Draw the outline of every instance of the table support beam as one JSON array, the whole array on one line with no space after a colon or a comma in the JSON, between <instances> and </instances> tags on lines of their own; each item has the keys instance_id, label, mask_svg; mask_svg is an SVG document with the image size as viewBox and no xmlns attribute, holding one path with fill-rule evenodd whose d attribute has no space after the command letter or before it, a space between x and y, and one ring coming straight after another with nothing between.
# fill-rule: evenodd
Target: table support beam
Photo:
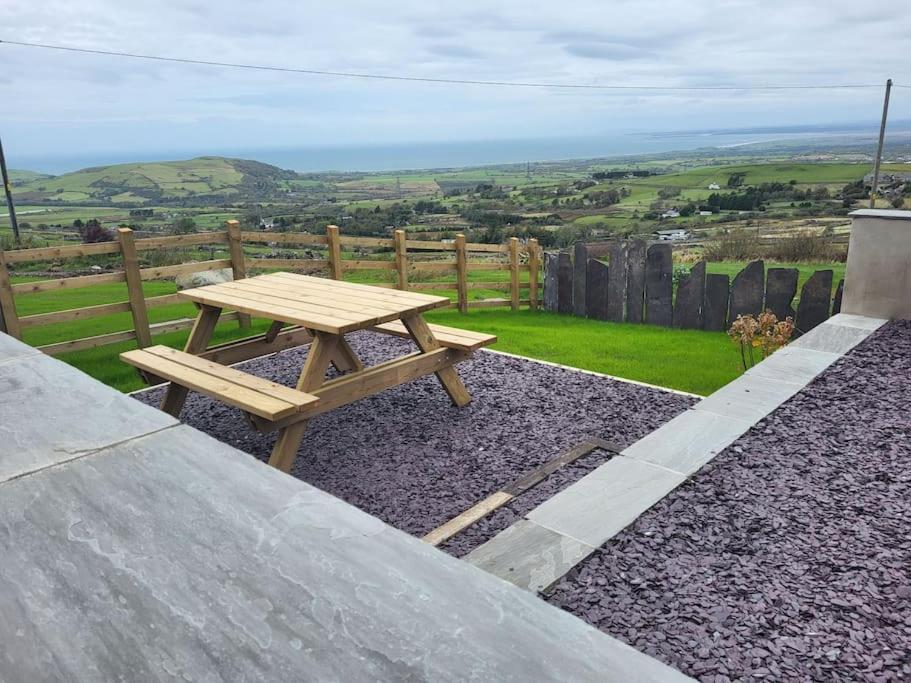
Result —
<instances>
[{"instance_id":1,"label":"table support beam","mask_svg":"<svg viewBox=\"0 0 911 683\"><path fill-rule=\"evenodd\" d=\"M208 344L222 311L220 308L202 305L185 346L184 351L194 355L200 355L207 349ZM189 391L187 387L181 386L172 382L169 385L161 405L161 410L177 418L183 406Z\"/></svg>"},{"instance_id":2,"label":"table support beam","mask_svg":"<svg viewBox=\"0 0 911 683\"><path fill-rule=\"evenodd\" d=\"M401 319L403 323L420 349L426 353L441 348L439 342L421 315L417 314L410 316L406 316ZM463 407L471 401L471 397L454 367L449 366L439 370L435 373L440 383L450 398L453 404L459 407Z\"/></svg>"}]
</instances>

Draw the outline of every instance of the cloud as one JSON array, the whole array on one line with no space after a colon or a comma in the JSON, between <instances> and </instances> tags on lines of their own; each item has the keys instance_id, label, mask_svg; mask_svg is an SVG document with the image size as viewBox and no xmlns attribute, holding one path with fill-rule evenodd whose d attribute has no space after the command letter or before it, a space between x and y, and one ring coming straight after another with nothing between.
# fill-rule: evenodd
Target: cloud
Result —
<instances>
[{"instance_id":1,"label":"cloud","mask_svg":"<svg viewBox=\"0 0 911 683\"><path fill-rule=\"evenodd\" d=\"M591 59L614 60L618 61L644 58L650 53L646 50L641 48L628 45L604 43L581 43L564 46L565 51L571 55Z\"/></svg>"}]
</instances>

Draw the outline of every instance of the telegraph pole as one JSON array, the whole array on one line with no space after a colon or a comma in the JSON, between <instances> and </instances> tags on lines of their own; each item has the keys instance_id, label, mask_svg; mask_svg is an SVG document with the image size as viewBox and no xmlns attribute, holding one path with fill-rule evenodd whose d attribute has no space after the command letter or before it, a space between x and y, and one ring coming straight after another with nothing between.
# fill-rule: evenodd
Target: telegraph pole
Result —
<instances>
[{"instance_id":1,"label":"telegraph pole","mask_svg":"<svg viewBox=\"0 0 911 683\"><path fill-rule=\"evenodd\" d=\"M15 242L19 245L20 241L19 229L13 201L11 183L9 179L5 158L2 145L2 140L0 140L0 175L2 175L2 181L4 188L11 226Z\"/></svg>"},{"instance_id":2,"label":"telegraph pole","mask_svg":"<svg viewBox=\"0 0 911 683\"><path fill-rule=\"evenodd\" d=\"M870 199L870 209L875 208L876 195L878 188L879 175L883 150L890 95L892 87L892 78L887 80L886 85L882 115L877 151L874 164L873 176Z\"/></svg>"}]
</instances>

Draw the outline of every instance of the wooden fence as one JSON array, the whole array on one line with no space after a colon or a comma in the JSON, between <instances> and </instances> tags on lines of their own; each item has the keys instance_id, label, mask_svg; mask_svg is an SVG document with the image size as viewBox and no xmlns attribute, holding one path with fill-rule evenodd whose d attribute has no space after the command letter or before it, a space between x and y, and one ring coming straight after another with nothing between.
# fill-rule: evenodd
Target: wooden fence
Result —
<instances>
[{"instance_id":1,"label":"wooden fence","mask_svg":"<svg viewBox=\"0 0 911 683\"><path fill-rule=\"evenodd\" d=\"M697 263L677 284L675 293L671 243L663 242L648 245L642 239L593 245L577 242L572 253L547 254L545 258L544 309L617 322L631 322L692 329L725 331L738 315L757 314L768 308L780 319L793 317L798 334L806 332L841 310L842 279L832 296L833 270L818 270L803 284L796 310L793 305L798 286L799 272L796 268L766 268L762 260L751 262L730 281L729 275L707 273L705 261Z\"/></svg>"},{"instance_id":2,"label":"wooden fence","mask_svg":"<svg viewBox=\"0 0 911 683\"><path fill-rule=\"evenodd\" d=\"M341 279L349 272L361 270L389 271L389 281L372 284L414 291L456 290L455 306L463 313L474 307L508 306L515 310L524 305L537 309L541 252L535 239L522 246L516 238L502 245L468 243L460 234L452 242L411 240L400 229L390 239L342 236L337 226L328 226L325 235L273 232L241 231L238 221L228 221L223 231L137 239L129 228L118 229L116 241L18 250L0 251L0 330L22 340L23 329L130 312L132 317L132 329L38 346L49 355L135 340L140 348L151 344L153 336L192 327L193 318L181 318L150 324L148 310L184 301L176 293L146 298L142 286L143 281L168 279L181 275L230 267L236 280L258 270L291 270ZM77 289L105 283L125 283L127 300L24 316L17 313L17 298L33 293ZM17 283L11 282L10 265L109 255L118 261L119 269L110 272ZM162 266L142 265L142 256L151 252L219 244L228 257ZM267 253L245 253L245 246L252 252L257 245L266 245L274 251L277 245L307 247L320 251L319 258L271 257ZM472 289L503 290L509 297L470 301L469 293ZM510 273L508 281L474 281L468 274L475 271ZM241 327L249 327L249 317L230 311L221 318L238 320ZM343 258L343 250L358 250L357 258ZM426 278L438 279L452 275L445 281L425 282ZM528 290L528 299L520 297L523 290Z\"/></svg>"}]
</instances>

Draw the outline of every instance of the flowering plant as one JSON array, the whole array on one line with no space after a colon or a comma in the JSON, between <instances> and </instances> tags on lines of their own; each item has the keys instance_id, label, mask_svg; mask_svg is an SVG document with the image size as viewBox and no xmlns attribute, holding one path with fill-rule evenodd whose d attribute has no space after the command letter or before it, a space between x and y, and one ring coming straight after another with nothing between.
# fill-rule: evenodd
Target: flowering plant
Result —
<instances>
[{"instance_id":1,"label":"flowering plant","mask_svg":"<svg viewBox=\"0 0 911 683\"><path fill-rule=\"evenodd\" d=\"M754 349L758 349L762 360L789 342L794 330L793 320L790 316L781 322L769 309L755 317L751 315L739 315L730 328L727 333L734 343L739 343L743 367L745 371L757 363L754 353Z\"/></svg>"}]
</instances>

